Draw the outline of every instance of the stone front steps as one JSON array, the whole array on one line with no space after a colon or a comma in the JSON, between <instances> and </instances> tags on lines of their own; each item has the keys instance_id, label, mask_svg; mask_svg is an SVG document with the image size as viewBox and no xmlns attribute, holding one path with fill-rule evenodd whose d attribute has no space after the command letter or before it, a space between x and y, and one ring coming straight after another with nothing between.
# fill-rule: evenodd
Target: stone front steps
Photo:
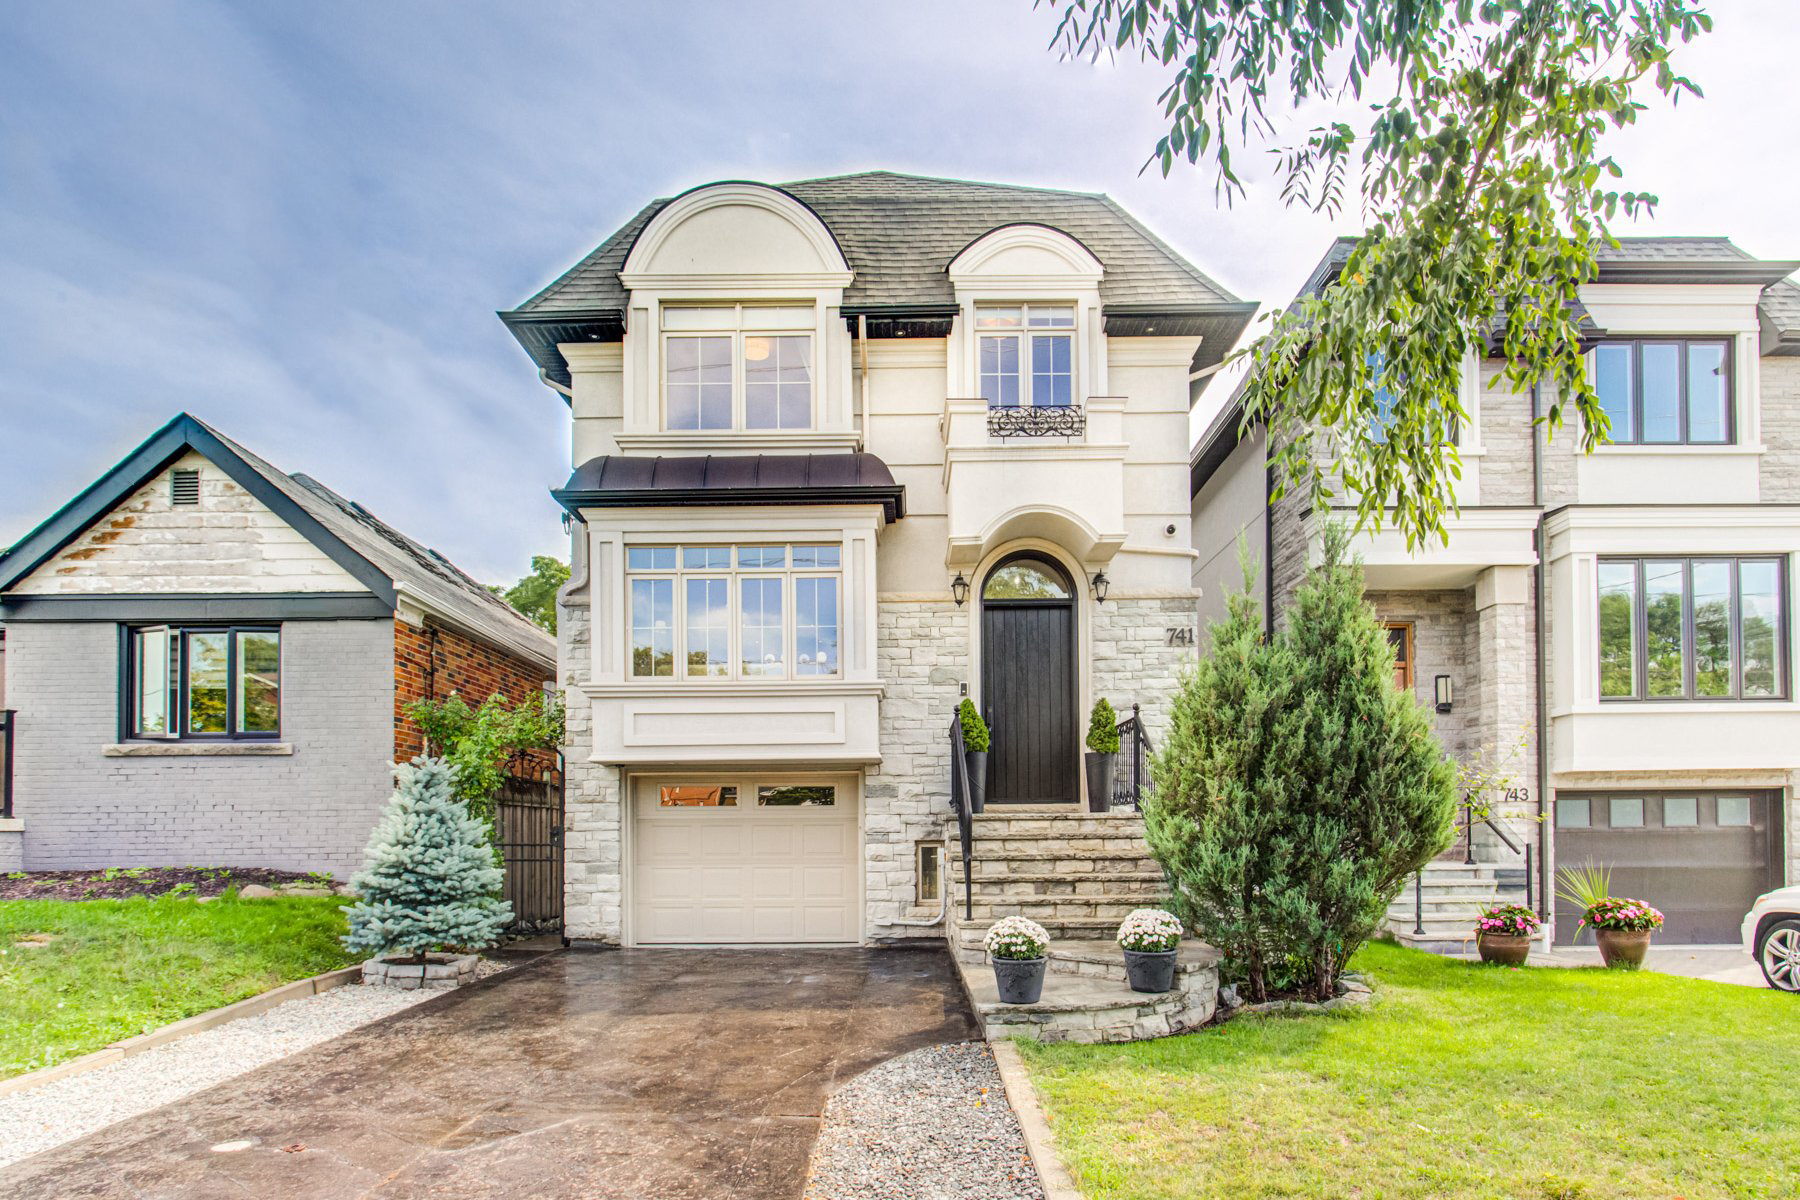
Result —
<instances>
[{"instance_id":1,"label":"stone front steps","mask_svg":"<svg viewBox=\"0 0 1800 1200\"><path fill-rule=\"evenodd\" d=\"M1174 988L1165 994L1134 993L1127 984L1122 952L1110 940L1074 939L1053 941L1041 1000L1026 1006L1000 1003L992 972L977 941L972 957L960 951L955 961L987 1040L1028 1036L1044 1042L1114 1043L1141 1040L1189 1031L1205 1024L1216 1012L1218 995L1218 955L1209 945L1189 940L1180 947Z\"/></svg>"},{"instance_id":2,"label":"stone front steps","mask_svg":"<svg viewBox=\"0 0 1800 1200\"><path fill-rule=\"evenodd\" d=\"M1510 877L1515 874L1488 864L1467 865L1461 862L1436 861L1426 866L1422 876L1422 907L1416 903L1414 884L1410 880L1388 909L1385 928L1402 944L1442 954L1464 953L1473 950L1476 917L1482 910L1508 899L1522 899L1522 893L1515 897ZM1418 921L1418 907L1423 909L1423 921Z\"/></svg>"}]
</instances>

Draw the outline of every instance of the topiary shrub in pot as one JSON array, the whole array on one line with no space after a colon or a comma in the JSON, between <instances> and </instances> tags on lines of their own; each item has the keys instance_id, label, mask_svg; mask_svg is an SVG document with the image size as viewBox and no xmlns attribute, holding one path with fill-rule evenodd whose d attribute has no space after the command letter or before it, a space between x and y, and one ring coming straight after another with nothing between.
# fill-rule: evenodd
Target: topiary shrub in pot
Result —
<instances>
[{"instance_id":1,"label":"topiary shrub in pot","mask_svg":"<svg viewBox=\"0 0 1800 1200\"><path fill-rule=\"evenodd\" d=\"M1172 990L1177 962L1177 948L1183 934L1182 922L1171 913L1158 909L1138 909L1129 914L1120 925L1116 938L1123 951L1129 984L1132 990L1145 993L1160 993Z\"/></svg>"},{"instance_id":2,"label":"topiary shrub in pot","mask_svg":"<svg viewBox=\"0 0 1800 1200\"><path fill-rule=\"evenodd\" d=\"M1088 752L1085 757L1089 810L1093 812L1106 812L1111 808L1117 756L1120 747L1117 714L1106 698L1102 697L1093 706L1086 742Z\"/></svg>"},{"instance_id":3,"label":"topiary shrub in pot","mask_svg":"<svg viewBox=\"0 0 1800 1200\"><path fill-rule=\"evenodd\" d=\"M1476 926L1478 952L1482 962L1514 966L1523 965L1528 959L1531 944L1541 928L1540 918L1532 909L1512 904L1500 904L1486 909L1478 917Z\"/></svg>"},{"instance_id":4,"label":"topiary shrub in pot","mask_svg":"<svg viewBox=\"0 0 1800 1200\"><path fill-rule=\"evenodd\" d=\"M984 810L987 778L987 763L990 740L989 729L971 699L964 698L958 706L958 712L970 792L970 812L978 813Z\"/></svg>"},{"instance_id":5,"label":"topiary shrub in pot","mask_svg":"<svg viewBox=\"0 0 1800 1200\"><path fill-rule=\"evenodd\" d=\"M1009 916L998 921L989 929L983 944L991 959L1000 1000L1009 1004L1032 1004L1040 1000L1046 971L1049 935L1041 925L1022 916Z\"/></svg>"}]
</instances>

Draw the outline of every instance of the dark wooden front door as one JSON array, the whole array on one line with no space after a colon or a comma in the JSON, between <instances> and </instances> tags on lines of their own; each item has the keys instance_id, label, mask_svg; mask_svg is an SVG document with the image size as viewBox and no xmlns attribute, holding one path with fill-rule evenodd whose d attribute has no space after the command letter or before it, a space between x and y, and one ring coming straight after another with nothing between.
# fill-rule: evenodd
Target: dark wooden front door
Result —
<instances>
[{"instance_id":1,"label":"dark wooden front door","mask_svg":"<svg viewBox=\"0 0 1800 1200\"><path fill-rule=\"evenodd\" d=\"M987 799L989 803L1075 803L1078 793L1074 607L1071 600L1021 600L984 600L982 619L982 667L983 711L991 727Z\"/></svg>"}]
</instances>

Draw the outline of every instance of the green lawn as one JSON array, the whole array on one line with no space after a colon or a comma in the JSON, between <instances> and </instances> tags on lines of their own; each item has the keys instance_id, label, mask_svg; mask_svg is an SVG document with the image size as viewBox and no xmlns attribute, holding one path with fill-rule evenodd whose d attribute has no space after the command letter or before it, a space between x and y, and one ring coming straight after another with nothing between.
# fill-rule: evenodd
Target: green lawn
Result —
<instances>
[{"instance_id":1,"label":"green lawn","mask_svg":"<svg viewBox=\"0 0 1800 1200\"><path fill-rule=\"evenodd\" d=\"M264 991L280 984L346 965L351 959L336 941L344 929L343 899L332 897L281 897L242 901L231 894L207 903L180 897L77 902L25 900L0 902L0 1078L59 1063L114 1042Z\"/></svg>"},{"instance_id":2,"label":"green lawn","mask_svg":"<svg viewBox=\"0 0 1800 1200\"><path fill-rule=\"evenodd\" d=\"M1541 1200L1611 1197L1793 1197L1800 1194L1800 1002L1791 995L1651 974L1572 969L1491 969L1377 943L1364 949L1356 964L1375 978L1382 1001L1370 1010L1299 1018L1243 1018L1192 1035L1114 1048L1022 1045L1066 1159L1089 1198L1232 1197L1523 1197Z\"/></svg>"}]
</instances>

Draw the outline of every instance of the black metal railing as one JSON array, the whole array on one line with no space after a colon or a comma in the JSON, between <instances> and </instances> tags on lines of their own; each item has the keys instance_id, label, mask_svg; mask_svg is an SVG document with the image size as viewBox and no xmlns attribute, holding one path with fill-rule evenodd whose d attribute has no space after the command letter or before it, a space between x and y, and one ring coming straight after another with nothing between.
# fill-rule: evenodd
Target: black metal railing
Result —
<instances>
[{"instance_id":1,"label":"black metal railing","mask_svg":"<svg viewBox=\"0 0 1800 1200\"><path fill-rule=\"evenodd\" d=\"M989 405L988 413L988 434L994 437L1080 437L1085 435L1085 411L1081 405L1020 406Z\"/></svg>"},{"instance_id":2,"label":"black metal railing","mask_svg":"<svg viewBox=\"0 0 1800 1200\"><path fill-rule=\"evenodd\" d=\"M972 883L971 868L972 846L972 818L968 772L960 717L952 717L949 729L949 803L957 818L958 832L964 891L965 920L972 919Z\"/></svg>"},{"instance_id":3,"label":"black metal railing","mask_svg":"<svg viewBox=\"0 0 1800 1200\"><path fill-rule=\"evenodd\" d=\"M1488 816L1484 814L1478 823L1486 825L1513 853L1523 856L1524 907L1536 912L1537 908L1534 899L1533 847L1528 839L1522 846ZM1474 827L1476 823L1472 798L1465 797L1464 810L1465 859L1463 865L1470 866L1478 865L1473 852ZM1424 935L1422 871L1415 873L1415 935ZM1495 876L1500 877L1501 873L1497 868Z\"/></svg>"},{"instance_id":4,"label":"black metal railing","mask_svg":"<svg viewBox=\"0 0 1800 1200\"><path fill-rule=\"evenodd\" d=\"M1111 808L1141 811L1142 799L1150 784L1150 762L1152 748L1139 705L1134 702L1130 716L1120 721L1117 726L1120 738L1120 761L1115 772Z\"/></svg>"},{"instance_id":5,"label":"black metal railing","mask_svg":"<svg viewBox=\"0 0 1800 1200\"><path fill-rule=\"evenodd\" d=\"M17 713L13 710L0 711L0 819L10 819L13 814L14 733Z\"/></svg>"}]
</instances>

